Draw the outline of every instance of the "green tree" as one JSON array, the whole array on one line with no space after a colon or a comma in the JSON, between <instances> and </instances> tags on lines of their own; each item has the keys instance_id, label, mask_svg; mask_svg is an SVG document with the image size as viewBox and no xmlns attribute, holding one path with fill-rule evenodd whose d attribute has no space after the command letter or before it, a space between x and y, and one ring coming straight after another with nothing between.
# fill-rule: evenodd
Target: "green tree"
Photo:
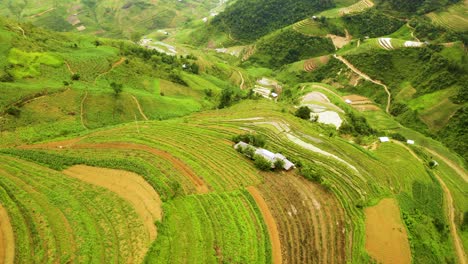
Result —
<instances>
[{"instance_id":1,"label":"green tree","mask_svg":"<svg viewBox=\"0 0 468 264\"><path fill-rule=\"evenodd\" d=\"M296 116L302 119L308 120L310 119L310 115L311 111L309 107L305 106L300 106L295 113L295 117Z\"/></svg>"},{"instance_id":2,"label":"green tree","mask_svg":"<svg viewBox=\"0 0 468 264\"><path fill-rule=\"evenodd\" d=\"M81 77L79 73L74 73L73 75L72 73L71 79L76 81L80 79L80 77Z\"/></svg>"},{"instance_id":3,"label":"green tree","mask_svg":"<svg viewBox=\"0 0 468 264\"><path fill-rule=\"evenodd\" d=\"M110 85L110 86L113 90L116 97L117 96L121 93L123 89L123 85L118 83L112 82Z\"/></svg>"}]
</instances>

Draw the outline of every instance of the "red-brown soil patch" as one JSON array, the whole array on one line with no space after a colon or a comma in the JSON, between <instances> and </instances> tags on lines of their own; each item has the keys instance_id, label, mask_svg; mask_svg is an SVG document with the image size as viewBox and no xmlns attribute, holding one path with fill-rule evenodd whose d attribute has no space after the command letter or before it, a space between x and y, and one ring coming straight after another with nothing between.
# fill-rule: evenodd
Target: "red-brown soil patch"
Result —
<instances>
[{"instance_id":1,"label":"red-brown soil patch","mask_svg":"<svg viewBox=\"0 0 468 264\"><path fill-rule=\"evenodd\" d=\"M366 221L365 219L366 233L366 241L365 246L370 256L380 263L386 264L387 263L411 263L411 254L406 230L402 223L400 216L400 210L397 203L394 199L383 199L378 205L371 207L365 209Z\"/></svg>"},{"instance_id":2,"label":"red-brown soil patch","mask_svg":"<svg viewBox=\"0 0 468 264\"><path fill-rule=\"evenodd\" d=\"M76 165L78 166L73 166L63 171L64 174L98 186L103 187L117 194L131 204L134 208L136 212L144 222L144 224L150 236L151 241L156 238L157 231L154 222L157 220L161 220L161 205L162 203L158 194L141 176L131 172L120 170L93 167L82 165Z\"/></svg>"},{"instance_id":3,"label":"red-brown soil patch","mask_svg":"<svg viewBox=\"0 0 468 264\"><path fill-rule=\"evenodd\" d=\"M267 205L264 199L258 190L255 187L251 186L246 188L254 199L261 212L269 233L270 239L272 246L272 255L274 264L278 264L282 263L281 247L278 228L274 218Z\"/></svg>"}]
</instances>

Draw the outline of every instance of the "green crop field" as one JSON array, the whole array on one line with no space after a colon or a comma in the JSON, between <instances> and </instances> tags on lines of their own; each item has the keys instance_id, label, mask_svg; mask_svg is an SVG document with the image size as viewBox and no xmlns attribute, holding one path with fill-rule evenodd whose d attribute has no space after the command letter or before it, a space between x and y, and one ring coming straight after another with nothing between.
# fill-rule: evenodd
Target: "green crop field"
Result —
<instances>
[{"instance_id":1,"label":"green crop field","mask_svg":"<svg viewBox=\"0 0 468 264\"><path fill-rule=\"evenodd\" d=\"M65 176L59 172L39 166L23 160L2 155L0 186L1 193L0 201L10 214L12 227L15 235L15 262L61 262L78 261L83 262L132 261L142 257L141 246L149 243L146 231L142 226L142 222L135 213L132 207L113 193Z\"/></svg>"}]
</instances>

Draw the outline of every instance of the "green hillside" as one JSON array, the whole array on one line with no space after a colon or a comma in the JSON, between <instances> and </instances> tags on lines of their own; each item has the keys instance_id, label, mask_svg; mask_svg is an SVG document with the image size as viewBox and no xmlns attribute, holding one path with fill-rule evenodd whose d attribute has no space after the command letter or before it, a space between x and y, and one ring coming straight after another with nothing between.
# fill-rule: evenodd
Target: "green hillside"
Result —
<instances>
[{"instance_id":1,"label":"green hillside","mask_svg":"<svg viewBox=\"0 0 468 264\"><path fill-rule=\"evenodd\" d=\"M202 1L135 1L24 1L0 1L0 263L306 263L384 263L465 264L468 246L467 65L466 35L459 23L467 17L458 1L340 0L283 1L271 0Z\"/></svg>"}]
</instances>

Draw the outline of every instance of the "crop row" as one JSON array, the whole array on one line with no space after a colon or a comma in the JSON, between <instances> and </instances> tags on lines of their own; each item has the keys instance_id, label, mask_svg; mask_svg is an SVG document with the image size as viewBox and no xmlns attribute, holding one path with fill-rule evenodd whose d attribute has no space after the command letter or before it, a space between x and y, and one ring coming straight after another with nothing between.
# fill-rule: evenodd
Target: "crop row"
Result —
<instances>
[{"instance_id":1,"label":"crop row","mask_svg":"<svg viewBox=\"0 0 468 264\"><path fill-rule=\"evenodd\" d=\"M90 153L77 150L66 152L57 153L53 151L49 152L38 150L5 149L0 151L2 153L18 157L44 165L56 170L63 170L71 166L80 164L92 166L119 169L130 171L140 175L161 195L161 199L166 200L179 194L181 186L177 179L183 178L164 160L153 156L147 157L149 161L143 159L138 157L130 157L125 155L125 152L118 154L115 152L97 151L93 150L92 159ZM80 156L87 153L88 155ZM171 176L175 176L173 179Z\"/></svg>"},{"instance_id":2,"label":"crop row","mask_svg":"<svg viewBox=\"0 0 468 264\"><path fill-rule=\"evenodd\" d=\"M175 199L165 205L165 218L159 226L159 232L158 237L147 255L147 262L154 263L269 263L271 259L271 248L267 230L262 221L262 217L252 198L245 190L226 193L215 193L204 195L193 195Z\"/></svg>"},{"instance_id":3,"label":"crop row","mask_svg":"<svg viewBox=\"0 0 468 264\"><path fill-rule=\"evenodd\" d=\"M244 186L254 185L261 182L261 178L257 171L252 164L234 150L230 142L224 139L224 135L197 127L177 124L165 123L157 123L149 127L141 128L139 133L132 127L126 127L118 132L112 131L112 138L109 135L100 133L85 140L92 142L100 142L113 141L113 138L119 138L119 141L131 142L146 145L158 149L163 150L178 158L188 166L214 190L232 190L240 188Z\"/></svg>"},{"instance_id":4,"label":"crop row","mask_svg":"<svg viewBox=\"0 0 468 264\"><path fill-rule=\"evenodd\" d=\"M104 189L86 184L49 169L27 162L6 156L2 156L0 184L0 200L9 213L15 236L15 258L18 263L68 262L73 261L92 263L137 261L143 257L142 246L149 243L147 233L142 223L131 206L114 194Z\"/></svg>"},{"instance_id":5,"label":"crop row","mask_svg":"<svg viewBox=\"0 0 468 264\"><path fill-rule=\"evenodd\" d=\"M280 176L276 175L269 175L260 189L265 197L270 209L273 213L279 228L284 261L288 263L341 263L345 262L345 250L344 213L337 201L331 193L327 192L322 188L299 177L288 173ZM276 194L282 193L281 197Z\"/></svg>"}]
</instances>

